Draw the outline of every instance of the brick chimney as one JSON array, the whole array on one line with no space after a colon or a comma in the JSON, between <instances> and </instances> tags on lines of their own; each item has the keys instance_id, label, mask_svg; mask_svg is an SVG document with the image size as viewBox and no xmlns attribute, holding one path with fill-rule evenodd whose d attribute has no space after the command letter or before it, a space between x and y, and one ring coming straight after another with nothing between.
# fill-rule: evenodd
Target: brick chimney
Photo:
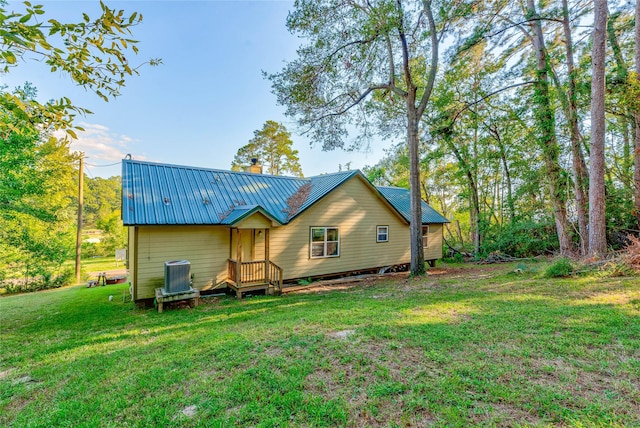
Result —
<instances>
[{"instance_id":1,"label":"brick chimney","mask_svg":"<svg viewBox=\"0 0 640 428\"><path fill-rule=\"evenodd\" d=\"M251 160L251 164L249 167L249 172L255 174L262 174L263 170L262 166L258 163L258 159L256 158L252 158Z\"/></svg>"}]
</instances>

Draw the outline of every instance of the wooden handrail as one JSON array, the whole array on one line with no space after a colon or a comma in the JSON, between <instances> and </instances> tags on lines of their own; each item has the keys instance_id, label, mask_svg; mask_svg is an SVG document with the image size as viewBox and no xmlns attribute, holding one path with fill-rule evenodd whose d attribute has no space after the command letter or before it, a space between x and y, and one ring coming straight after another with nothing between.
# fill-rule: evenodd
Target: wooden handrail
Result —
<instances>
[{"instance_id":1,"label":"wooden handrail","mask_svg":"<svg viewBox=\"0 0 640 428\"><path fill-rule=\"evenodd\" d=\"M243 284L256 283L264 282L272 285L280 289L282 288L283 276L283 269L271 261L265 260L261 260L244 262L240 262L234 259L228 259L228 279L232 281L239 287Z\"/></svg>"}]
</instances>

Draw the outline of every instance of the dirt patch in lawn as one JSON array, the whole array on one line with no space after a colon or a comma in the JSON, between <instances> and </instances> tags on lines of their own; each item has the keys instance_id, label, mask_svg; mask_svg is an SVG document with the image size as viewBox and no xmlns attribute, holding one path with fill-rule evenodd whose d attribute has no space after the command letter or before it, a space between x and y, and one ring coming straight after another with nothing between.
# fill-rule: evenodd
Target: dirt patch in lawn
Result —
<instances>
[{"instance_id":1,"label":"dirt patch in lawn","mask_svg":"<svg viewBox=\"0 0 640 428\"><path fill-rule=\"evenodd\" d=\"M283 287L283 294L302 294L315 293L340 290L348 290L355 287L366 287L374 285L384 281L406 279L409 273L406 272L399 273L362 275L351 277L340 278L329 280L320 280L307 285L287 286Z\"/></svg>"},{"instance_id":2,"label":"dirt patch in lawn","mask_svg":"<svg viewBox=\"0 0 640 428\"><path fill-rule=\"evenodd\" d=\"M346 291L357 287L364 288L370 287L384 282L395 281L403 287L398 291L409 291L417 289L432 288L436 287L437 283L433 281L429 281L429 277L435 280L462 278L470 280L484 279L492 276L497 272L505 271L505 266L500 264L494 265L471 265L468 267L442 267L432 268L428 270L428 275L421 278L410 278L408 272L400 272L396 273L363 275L327 280L320 280L307 285L297 285L285 286L283 289L283 294L299 294L318 293L330 291Z\"/></svg>"}]
</instances>

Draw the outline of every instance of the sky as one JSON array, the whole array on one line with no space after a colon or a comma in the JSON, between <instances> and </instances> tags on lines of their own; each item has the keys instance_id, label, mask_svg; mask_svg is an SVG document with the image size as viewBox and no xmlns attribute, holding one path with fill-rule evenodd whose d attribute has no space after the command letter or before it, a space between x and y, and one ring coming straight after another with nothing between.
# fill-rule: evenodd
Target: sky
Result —
<instances>
[{"instance_id":1,"label":"sky","mask_svg":"<svg viewBox=\"0 0 640 428\"><path fill-rule=\"evenodd\" d=\"M369 151L351 152L341 150L325 152L301 133L292 119L284 116L284 107L278 106L269 81L262 77L262 71L273 73L280 71L286 62L294 59L296 50L304 41L286 31L287 12L294 6L290 1L105 1L107 6L130 13L136 11L144 15L142 24L134 28L133 38L139 40L139 53L135 59L129 59L130 64L142 63L152 58L162 58L162 65L156 67L142 66L139 76L129 77L120 97L107 103L91 92L72 83L68 76L51 72L46 65L31 59L22 62L5 75L0 75L0 82L12 88L27 81L37 86L39 102L68 96L74 104L90 109L94 114L77 118L76 123L85 129L71 145L72 150L85 152L86 170L90 177L120 175L120 161L127 153L140 160L229 170L236 151L248 142L268 119L283 123L290 132L305 176L334 172L350 162L351 169L375 164L392 142L372 141ZM93 18L98 16L99 1L44 1L31 2L44 5L45 19L54 18L62 22L80 22L83 11ZM9 1L7 9L23 10L22 2Z\"/></svg>"}]
</instances>

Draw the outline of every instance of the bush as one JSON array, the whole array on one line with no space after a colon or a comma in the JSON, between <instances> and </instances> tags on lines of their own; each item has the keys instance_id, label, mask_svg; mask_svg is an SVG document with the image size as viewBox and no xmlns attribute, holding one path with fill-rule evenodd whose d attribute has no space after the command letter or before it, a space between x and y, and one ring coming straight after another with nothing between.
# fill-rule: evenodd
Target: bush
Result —
<instances>
[{"instance_id":1,"label":"bush","mask_svg":"<svg viewBox=\"0 0 640 428\"><path fill-rule=\"evenodd\" d=\"M75 272L73 268L65 269L58 275L50 281L52 288L56 288L64 286L71 285L75 282Z\"/></svg>"},{"instance_id":2,"label":"bush","mask_svg":"<svg viewBox=\"0 0 640 428\"><path fill-rule=\"evenodd\" d=\"M482 243L481 254L487 254L497 252L515 257L530 257L552 252L557 249L558 245L555 229L555 224L551 221L543 222L537 222L529 220L522 220L512 223L506 224L500 229L494 228L487 233Z\"/></svg>"},{"instance_id":3,"label":"bush","mask_svg":"<svg viewBox=\"0 0 640 428\"><path fill-rule=\"evenodd\" d=\"M456 252L447 257L443 257L443 262L450 263L463 263L464 261L464 257L461 253L457 252Z\"/></svg>"},{"instance_id":4,"label":"bush","mask_svg":"<svg viewBox=\"0 0 640 428\"><path fill-rule=\"evenodd\" d=\"M75 281L75 274L73 268L68 268L54 276L52 272L48 270L44 271L38 276L32 277L26 280L13 281L9 280L0 281L0 287L5 288L5 293L10 294L32 292L49 289L59 288L63 286L70 285Z\"/></svg>"},{"instance_id":5,"label":"bush","mask_svg":"<svg viewBox=\"0 0 640 428\"><path fill-rule=\"evenodd\" d=\"M545 277L550 278L565 277L570 276L573 272L573 266L570 260L566 258L559 258L545 270Z\"/></svg>"}]
</instances>

